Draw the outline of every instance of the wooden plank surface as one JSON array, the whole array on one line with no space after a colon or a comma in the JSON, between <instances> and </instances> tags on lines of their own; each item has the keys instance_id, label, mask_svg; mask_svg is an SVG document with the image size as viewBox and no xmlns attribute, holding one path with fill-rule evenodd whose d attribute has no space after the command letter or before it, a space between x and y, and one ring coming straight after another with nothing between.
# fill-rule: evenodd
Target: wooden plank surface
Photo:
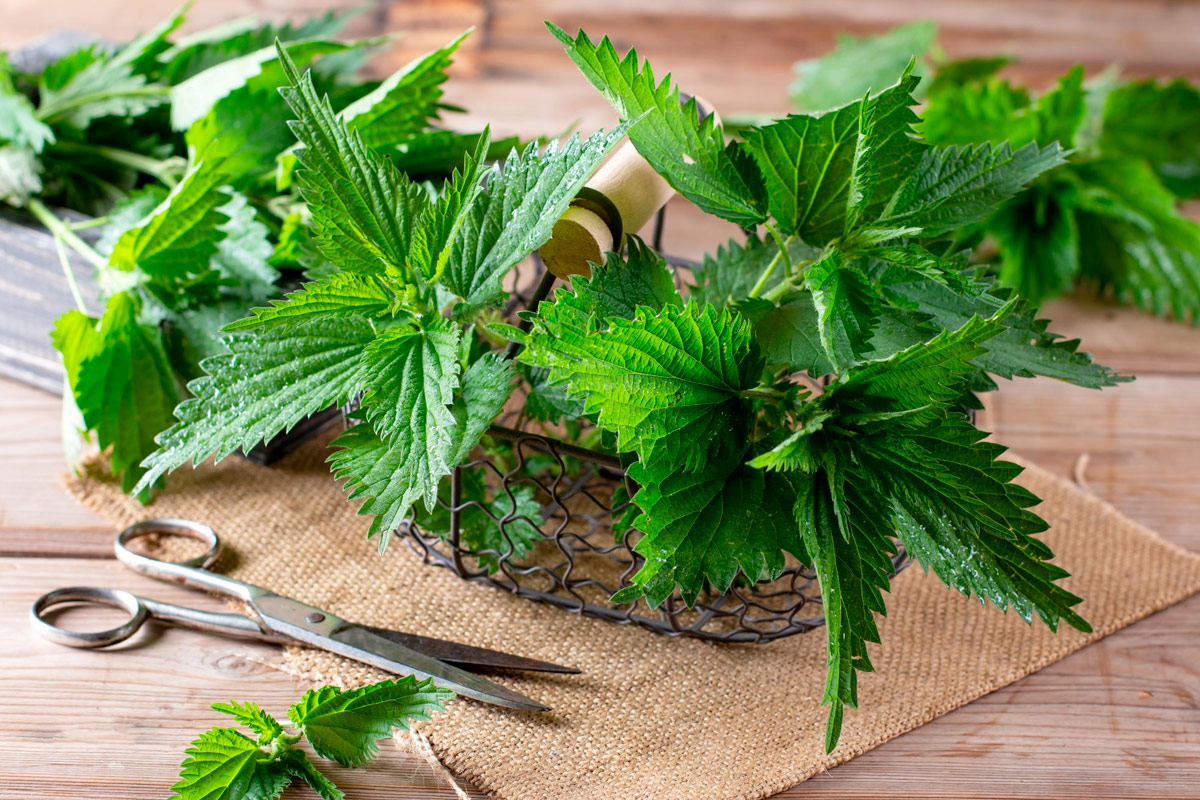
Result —
<instances>
[{"instance_id":1,"label":"wooden plank surface","mask_svg":"<svg viewBox=\"0 0 1200 800\"><path fill-rule=\"evenodd\" d=\"M1026 58L1016 77L1042 83L1079 59L1092 70L1118 60L1133 74L1200 74L1200 3L1163 0L983 0L973 3L820 2L613 0L600 5L572 0L411 0L377 3L355 22L355 34L406 29L410 35L377 65L383 71L475 24L479 29L461 59L447 99L472 109L447 121L462 128L490 121L500 133L554 134L577 120L583 130L613 123L612 110L585 83L541 26L542 18L615 36L620 46L635 45L726 112L783 110L793 60L826 50L837 32L872 33L918 14L939 20L948 53L1003 52ZM55 647L32 636L24 616L35 595L69 582L114 585L174 601L215 604L181 589L143 580L111 561L111 528L60 491L59 404L48 394L0 379L0 621L8 631L0 658L0 797L147 799L166 795L188 739L221 720L207 705L230 698L254 699L278 714L304 690L298 681L259 664L271 648L167 630L114 653L86 653ZM1200 599L1195 597L780 796L799 798L1197 798L1200 791ZM1200 402L1200 332L1076 297L1047 307L1056 331L1081 338L1100 360L1139 376L1138 382L1101 393L1047 381L1016 381L991 398L980 424L1020 453L1069 478L1087 454L1083 478L1095 493L1182 546L1200 550L1200 434L1192 421ZM67 24L115 38L127 37L174 10L176 0L132 0L120 7L63 0L0 0L0 47L10 47ZM419 757L385 746L382 761L371 769L337 773L338 782L359 798L455 797L440 775ZM670 208L668 250L695 259L734 231L676 200ZM335 3L270 0L214 0L193 6L194 27L248 12L270 19L293 18Z\"/></svg>"}]
</instances>

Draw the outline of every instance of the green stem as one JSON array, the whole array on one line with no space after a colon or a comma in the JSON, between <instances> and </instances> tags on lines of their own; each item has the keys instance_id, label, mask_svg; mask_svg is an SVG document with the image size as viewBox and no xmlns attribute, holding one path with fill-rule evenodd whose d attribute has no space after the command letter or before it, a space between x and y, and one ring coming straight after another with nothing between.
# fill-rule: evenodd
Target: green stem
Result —
<instances>
[{"instance_id":1,"label":"green stem","mask_svg":"<svg viewBox=\"0 0 1200 800\"><path fill-rule=\"evenodd\" d=\"M77 232L103 226L107 224L110 219L106 216L102 216L75 222L65 222L69 230Z\"/></svg>"},{"instance_id":2,"label":"green stem","mask_svg":"<svg viewBox=\"0 0 1200 800\"><path fill-rule=\"evenodd\" d=\"M792 266L788 247L792 238L785 239L775 224L770 221L766 221L765 227L779 247L785 267L785 273L790 277L792 273Z\"/></svg>"},{"instance_id":3,"label":"green stem","mask_svg":"<svg viewBox=\"0 0 1200 800\"><path fill-rule=\"evenodd\" d=\"M65 222L55 215L39 199L31 199L26 206L31 213L57 238L61 238L69 247L83 257L98 269L106 267L106 260L93 248L78 237L68 226Z\"/></svg>"},{"instance_id":4,"label":"green stem","mask_svg":"<svg viewBox=\"0 0 1200 800\"><path fill-rule=\"evenodd\" d=\"M70 263L69 257L67 253L61 237L55 235L54 240L56 251L60 261L61 266L77 308L82 313L87 314L88 311L72 269Z\"/></svg>"},{"instance_id":5,"label":"green stem","mask_svg":"<svg viewBox=\"0 0 1200 800\"><path fill-rule=\"evenodd\" d=\"M91 155L125 166L155 178L170 188L174 187L177 181L168 168L168 161L113 147L68 141L61 141L55 144L55 148L63 152Z\"/></svg>"},{"instance_id":6,"label":"green stem","mask_svg":"<svg viewBox=\"0 0 1200 800\"><path fill-rule=\"evenodd\" d=\"M757 297L764 287L771 276L775 271L784 258L784 252L781 248L762 272L754 285L749 292L748 297Z\"/></svg>"},{"instance_id":7,"label":"green stem","mask_svg":"<svg viewBox=\"0 0 1200 800\"><path fill-rule=\"evenodd\" d=\"M769 388L756 388L741 392L741 396L745 398L755 398L771 400L780 400L785 397L784 393L778 390Z\"/></svg>"}]
</instances>

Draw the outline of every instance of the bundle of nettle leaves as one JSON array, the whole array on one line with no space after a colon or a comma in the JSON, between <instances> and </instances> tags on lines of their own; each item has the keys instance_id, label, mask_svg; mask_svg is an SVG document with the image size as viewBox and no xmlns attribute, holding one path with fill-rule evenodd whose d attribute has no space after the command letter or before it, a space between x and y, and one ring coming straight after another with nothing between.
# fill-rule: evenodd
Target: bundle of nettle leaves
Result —
<instances>
[{"instance_id":1,"label":"bundle of nettle leaves","mask_svg":"<svg viewBox=\"0 0 1200 800\"><path fill-rule=\"evenodd\" d=\"M76 286L64 251L70 247L97 271L103 315L93 318L76 287L77 310L62 315L53 334L70 386L66 436L88 430L111 455L112 468L128 490L145 474L139 463L155 449L154 437L173 423L172 410L187 394L185 383L202 375L201 360L224 350L219 329L304 278L331 270L312 243L305 208L290 175L296 141L287 124L288 109L277 89L285 80L274 45L282 40L296 63L312 65L313 80L349 126L432 196L466 152L474 152L482 137L437 128L447 67L462 38L411 62L385 82L359 79L358 70L382 39L341 42L331 39L347 18L331 14L297 25L262 25L253 20L238 20L173 41L169 38L183 21L182 11L152 31L120 47L88 45L55 60L35 74L15 69L0 55L0 198L32 212L54 234L68 279ZM59 218L47 206L60 206L99 217L77 224ZM100 224L105 226L94 247L81 239L78 230ZM497 143L496 153L512 147L516 139Z\"/></svg>"},{"instance_id":2,"label":"bundle of nettle leaves","mask_svg":"<svg viewBox=\"0 0 1200 800\"><path fill-rule=\"evenodd\" d=\"M825 109L851 101L872 86L883 85L915 55L933 61L918 131L930 144L967 146L978 142L1009 143L1014 149L1031 142L1071 149L1066 163L1040 176L1028 188L981 221L962 228L957 237L964 246L987 242L977 253L999 280L1033 302L1040 302L1082 285L1157 314L1200 323L1200 226L1179 211L1179 201L1200 197L1200 89L1184 80L1120 80L1114 68L1085 83L1082 66L1076 66L1040 97L997 76L1013 59L1001 56L945 61L936 45L936 25L918 21L873 38L845 38L827 56L799 63L791 101L798 110Z\"/></svg>"},{"instance_id":3,"label":"bundle of nettle leaves","mask_svg":"<svg viewBox=\"0 0 1200 800\"><path fill-rule=\"evenodd\" d=\"M280 48L297 139L295 176L324 271L288 296L227 327L226 353L210 357L134 489L146 490L168 470L251 447L324 408L362 396L356 424L336 440L330 462L381 539L412 515L432 520L448 474L476 451L500 448L487 429L523 382L527 416L556 424L621 457L637 486L631 535L646 562L612 601L660 604L675 592L689 605L703 592L725 592L734 580L770 581L791 557L817 569L824 603L829 654L827 747L838 739L844 706L857 704L857 673L866 670L899 544L953 589L1056 627L1059 621L1089 630L1039 534L1047 524L1029 509L1039 499L1012 482L1019 472L967 417L996 377L1045 375L1088 387L1110 386L1120 378L1047 330L1032 306L972 266L957 237L1065 158L1058 144L932 146L916 135L911 62L891 85L829 112L790 117L747 130L735 141L638 58L550 26L587 78L613 102L625 122L606 133L512 151L503 163L486 166L487 136L435 197L404 175L368 133L354 126ZM500 318L505 276L551 236L553 226L608 151L625 135L674 187L703 210L741 225L747 234L705 259L685 297L664 258L636 238L511 325ZM473 535L504 552L522 554L542 535L515 498L499 491L502 515L527 520L522 532L481 524ZM483 480L467 482L464 500L493 505ZM515 360L505 357L505 339L520 345Z\"/></svg>"}]
</instances>

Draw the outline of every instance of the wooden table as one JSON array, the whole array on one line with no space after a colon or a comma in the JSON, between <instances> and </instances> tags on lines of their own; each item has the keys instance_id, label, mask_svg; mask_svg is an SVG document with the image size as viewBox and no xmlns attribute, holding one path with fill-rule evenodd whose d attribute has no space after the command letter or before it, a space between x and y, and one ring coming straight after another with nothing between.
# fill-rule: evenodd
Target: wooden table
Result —
<instances>
[{"instance_id":1,"label":"wooden table","mask_svg":"<svg viewBox=\"0 0 1200 800\"><path fill-rule=\"evenodd\" d=\"M274 649L172 629L145 636L132 645L102 655L63 649L31 636L26 618L31 601L46 589L69 584L115 585L171 601L204 602L195 594L137 577L111 559L112 528L62 493L59 402L51 395L0 379L0 631L0 797L156 799L166 795L189 739L224 719L207 707L218 700L253 699L280 716L305 688L299 681L263 665ZM1200 596L1180 604L781 795L796 798L1200 798ZM572 69L537 20L544 18L641 45L661 73L669 71L727 111L780 109L795 58L824 51L837 31L870 32L913 17L908 3L766 2L705 0L682 7L664 0L618 0L598 5L570 0L413 0L387 3L356 21L355 33L410 29L390 67L475 23L481 28L464 49L448 98L473 110L458 126L491 121L501 133L544 134L581 118L583 130L612 123L612 112ZM1085 453L1087 486L1122 511L1184 547L1200 551L1200 331L1075 299L1050 306L1056 330L1082 338L1100 360L1140 376L1133 384L1098 393L1043 380L1006 384L992 397L980 423L1022 454L1063 476L1072 476ZM918 10L943 22L943 40L952 55L990 51L1023 55L1020 77L1043 83L1078 59L1094 70L1114 59L1138 74L1200 73L1195 34L1200 5L1132 0L985 0L970 4L938 0ZM176 8L177 0L134 0L117 16L104 3L83 7L73 0L11 1L0 42L14 45L64 23L123 38ZM378 764L367 770L334 770L337 783L357 798L454 798L455 793L422 757L386 746ZM206 23L248 12L296 17L316 6L359 5L359 0L305 0L299 3L216 0L197 5L193 16ZM682 209L672 211L668 242L679 254L694 256L722 238L720 226Z\"/></svg>"},{"instance_id":2,"label":"wooden table","mask_svg":"<svg viewBox=\"0 0 1200 800\"><path fill-rule=\"evenodd\" d=\"M180 630L157 631L122 649L99 654L57 647L32 635L26 619L32 599L49 588L74 584L112 585L191 605L206 598L134 575L111 559L112 530L103 520L78 506L60 489L61 457L58 399L43 392L0 379L0 630L6 631L0 657L0 796L18 798L159 798L173 781L184 748L195 734L223 720L207 706L229 698L252 699L281 716L305 689L300 681L262 665L274 649ZM1200 599L1196 596L784 794L796 798L1196 798L1200 789ZM1053 304L1056 328L1084 338L1104 361L1139 374L1138 382L1099 393L1044 380L1009 383L993 396L980 423L1022 454L1064 476L1071 476L1081 455L1089 454L1084 479L1094 492L1179 545L1200 550L1200 434L1194 422L1200 405L1200 332L1083 300ZM337 771L336 781L358 798L454 798L454 792L426 761L387 746L378 764L370 769Z\"/></svg>"}]
</instances>

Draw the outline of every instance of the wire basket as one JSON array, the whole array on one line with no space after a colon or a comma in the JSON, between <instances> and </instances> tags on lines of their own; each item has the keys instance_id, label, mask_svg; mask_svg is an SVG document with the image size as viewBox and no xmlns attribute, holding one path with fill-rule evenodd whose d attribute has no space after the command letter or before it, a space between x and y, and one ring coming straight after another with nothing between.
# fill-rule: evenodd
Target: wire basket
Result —
<instances>
[{"instance_id":1,"label":"wire basket","mask_svg":"<svg viewBox=\"0 0 1200 800\"><path fill-rule=\"evenodd\" d=\"M815 629L825 623L816 573L790 557L782 574L774 581L757 583L740 574L727 592L706 591L688 608L677 591L655 610L642 600L618 605L609 600L642 566L646 559L634 549L642 533L624 525L636 489L616 456L579 447L552 435L531 430L522 410L524 402L517 402L487 431L492 440L505 442L505 458L482 457L453 470L448 493L437 501L449 528L434 532L409 519L396 532L427 564L448 569L464 580L482 583L571 612L622 624L632 624L664 634L730 642L766 642ZM513 275L506 317L535 306L548 295L555 279L535 257ZM471 548L463 534L466 514L498 525L504 546ZM505 514L476 500L464 500L463 488L469 471L480 471L492 497L508 497ZM518 526L538 528L542 536L530 549L517 548ZM540 509L540 521L521 513L517 497L531 494ZM661 253L662 211L656 221L653 245ZM668 257L677 272L697 266L683 259ZM893 559L897 571L908 563L903 550Z\"/></svg>"}]
</instances>

